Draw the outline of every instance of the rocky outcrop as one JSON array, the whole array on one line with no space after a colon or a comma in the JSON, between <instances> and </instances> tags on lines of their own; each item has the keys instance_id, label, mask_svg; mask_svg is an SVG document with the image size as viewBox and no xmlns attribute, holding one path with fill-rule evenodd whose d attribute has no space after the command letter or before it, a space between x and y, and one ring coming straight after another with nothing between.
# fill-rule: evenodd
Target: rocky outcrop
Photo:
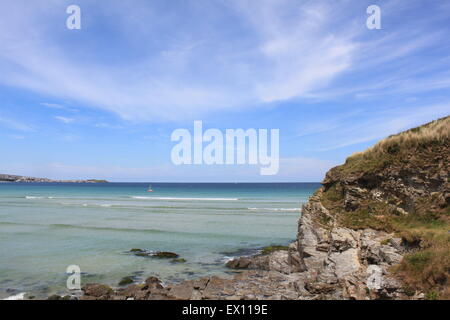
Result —
<instances>
[{"instance_id":1,"label":"rocky outcrop","mask_svg":"<svg viewBox=\"0 0 450 320\"><path fill-rule=\"evenodd\" d=\"M266 271L252 270L236 274L232 279L225 279L214 276L201 278L194 280L189 280L173 284L165 285L156 278L152 277L148 279L142 284L134 284L124 288L114 289L98 284L92 284L86 285L83 289L83 295L79 298L82 300L252 300L256 299L265 300L285 300L302 299L305 297L296 285L301 282L299 274L286 275L273 271Z\"/></svg>"},{"instance_id":2,"label":"rocky outcrop","mask_svg":"<svg viewBox=\"0 0 450 320\"><path fill-rule=\"evenodd\" d=\"M260 254L248 257L241 257L231 260L226 263L226 267L233 269L247 269L271 271L275 271L284 274L289 274L301 271L300 270L299 263L299 256L296 242L291 244L288 248L288 250L276 250L268 254Z\"/></svg>"},{"instance_id":3,"label":"rocky outcrop","mask_svg":"<svg viewBox=\"0 0 450 320\"><path fill-rule=\"evenodd\" d=\"M420 292L405 292L402 283L390 275L390 268L400 263L406 250L400 238L396 238L394 234L371 229L355 230L338 225L333 216L321 203L322 190L319 190L302 209L302 215L299 221L298 236L297 241L290 245L288 251L279 251L266 255L259 255L252 257L244 257L232 260L227 263L229 268L264 270L272 275L276 273L284 290L295 290L299 299L415 299L424 297ZM327 221L326 227L321 223ZM283 287L281 283L290 284Z\"/></svg>"},{"instance_id":4,"label":"rocky outcrop","mask_svg":"<svg viewBox=\"0 0 450 320\"><path fill-rule=\"evenodd\" d=\"M295 300L338 299L421 299L425 296L419 292L405 292L401 283L390 275L389 268L399 263L405 250L400 239L388 233L369 229L355 230L337 226L326 230L316 221L315 214L327 211L320 203L320 192L304 206L302 216L299 221L298 239L290 245L288 250L275 251L269 254L238 258L228 262L227 266L236 270L236 274L231 278L207 277L165 285L158 278L150 277L142 284L133 284L125 288L112 289L104 285L92 284L83 287L84 294L80 299L87 300L215 300L219 299L232 300Z\"/></svg>"},{"instance_id":5,"label":"rocky outcrop","mask_svg":"<svg viewBox=\"0 0 450 320\"><path fill-rule=\"evenodd\" d=\"M334 188L343 197L343 209L347 211L355 211L370 202L376 202L385 204L386 209L389 213L401 215L420 213L426 211L439 212L448 207L450 203L450 185L448 164L450 160L450 146L448 144L437 147L423 156L418 155L416 149L402 154L402 161L387 161L383 165L372 170L356 170L350 173L345 165L333 169L328 172L323 183L325 191Z\"/></svg>"},{"instance_id":6,"label":"rocky outcrop","mask_svg":"<svg viewBox=\"0 0 450 320\"><path fill-rule=\"evenodd\" d=\"M307 275L306 279L305 288L308 292L319 295L323 298L342 299L410 299L410 296L406 295L400 282L392 278L389 271L391 267L401 262L405 248L402 247L400 238L396 238L393 234L371 229L355 230L340 226L334 221L328 223L326 228L320 221L325 217L334 220L333 215L320 203L322 190L319 190L303 208L299 226L297 243L299 251L301 270ZM416 293L417 298L420 293Z\"/></svg>"}]
</instances>

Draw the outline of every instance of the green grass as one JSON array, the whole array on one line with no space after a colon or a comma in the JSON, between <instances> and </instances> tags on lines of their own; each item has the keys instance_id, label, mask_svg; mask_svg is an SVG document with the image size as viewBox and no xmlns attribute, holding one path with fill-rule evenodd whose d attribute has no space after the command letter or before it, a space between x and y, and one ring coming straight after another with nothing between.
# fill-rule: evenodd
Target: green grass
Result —
<instances>
[{"instance_id":1,"label":"green grass","mask_svg":"<svg viewBox=\"0 0 450 320\"><path fill-rule=\"evenodd\" d=\"M280 250L286 251L290 248L287 246L271 245L273 246L268 246L263 248L261 254L266 255L276 251L282 251Z\"/></svg>"}]
</instances>

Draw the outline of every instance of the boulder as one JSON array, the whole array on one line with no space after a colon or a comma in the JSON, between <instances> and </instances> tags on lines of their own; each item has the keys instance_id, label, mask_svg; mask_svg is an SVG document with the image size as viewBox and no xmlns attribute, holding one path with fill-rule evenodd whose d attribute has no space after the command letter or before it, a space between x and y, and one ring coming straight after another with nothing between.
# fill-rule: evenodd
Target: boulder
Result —
<instances>
[{"instance_id":1,"label":"boulder","mask_svg":"<svg viewBox=\"0 0 450 320\"><path fill-rule=\"evenodd\" d=\"M344 251L351 248L356 248L358 245L359 236L358 233L350 229L346 228L337 227L332 230L331 235L331 239L332 247L334 251Z\"/></svg>"},{"instance_id":2,"label":"boulder","mask_svg":"<svg viewBox=\"0 0 450 320\"><path fill-rule=\"evenodd\" d=\"M170 258L174 259L179 257L179 255L175 253L171 252L169 252L159 251L154 253L150 256L157 258L166 259L166 258Z\"/></svg>"},{"instance_id":3,"label":"boulder","mask_svg":"<svg viewBox=\"0 0 450 320\"><path fill-rule=\"evenodd\" d=\"M377 265L369 265L366 270L366 272L369 276L367 279L366 283L367 287L371 290L380 290L382 289L383 281L383 272L381 268Z\"/></svg>"},{"instance_id":4,"label":"boulder","mask_svg":"<svg viewBox=\"0 0 450 320\"><path fill-rule=\"evenodd\" d=\"M218 299L224 296L229 296L234 295L235 291L235 286L232 280L224 279L214 276L209 279L206 287L203 291L203 295L204 299Z\"/></svg>"},{"instance_id":5,"label":"boulder","mask_svg":"<svg viewBox=\"0 0 450 320\"><path fill-rule=\"evenodd\" d=\"M176 285L171 288L170 289L168 293L168 298L173 298L177 300L187 300L191 299L194 290L193 286L189 283L182 283L177 285Z\"/></svg>"},{"instance_id":6,"label":"boulder","mask_svg":"<svg viewBox=\"0 0 450 320\"><path fill-rule=\"evenodd\" d=\"M251 265L252 261L250 258L246 257L240 257L238 258L237 258L230 260L226 263L226 267L233 269L247 269Z\"/></svg>"},{"instance_id":7,"label":"boulder","mask_svg":"<svg viewBox=\"0 0 450 320\"><path fill-rule=\"evenodd\" d=\"M98 298L103 297L107 297L113 293L113 289L110 287L106 285L102 284L97 284L93 283L95 284L86 284L82 289L84 293L85 296L89 296Z\"/></svg>"},{"instance_id":8,"label":"boulder","mask_svg":"<svg viewBox=\"0 0 450 320\"><path fill-rule=\"evenodd\" d=\"M390 264L397 264L401 262L403 258L403 256L399 254L397 250L394 248L390 246L384 245L382 245L379 250L380 257L387 263Z\"/></svg>"},{"instance_id":9,"label":"boulder","mask_svg":"<svg viewBox=\"0 0 450 320\"><path fill-rule=\"evenodd\" d=\"M133 278L131 276L128 276L124 277L120 280L118 284L119 286L123 286L131 284L134 282Z\"/></svg>"},{"instance_id":10,"label":"boulder","mask_svg":"<svg viewBox=\"0 0 450 320\"><path fill-rule=\"evenodd\" d=\"M133 298L137 297L141 297L145 296L145 289L143 285L133 284L132 284L123 289L120 290L116 293L120 296L123 296L127 298L133 297Z\"/></svg>"},{"instance_id":11,"label":"boulder","mask_svg":"<svg viewBox=\"0 0 450 320\"><path fill-rule=\"evenodd\" d=\"M340 253L330 253L329 259L334 263L334 267L333 265L335 275L339 278L344 278L344 277L360 271L361 269L361 265L358 254L359 250L352 248Z\"/></svg>"}]
</instances>

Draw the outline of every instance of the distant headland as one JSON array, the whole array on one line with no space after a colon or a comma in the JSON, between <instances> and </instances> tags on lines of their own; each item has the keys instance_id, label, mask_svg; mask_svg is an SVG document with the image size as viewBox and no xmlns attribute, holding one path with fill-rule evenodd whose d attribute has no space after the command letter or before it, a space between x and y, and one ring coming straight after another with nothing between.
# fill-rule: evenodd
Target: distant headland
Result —
<instances>
[{"instance_id":1,"label":"distant headland","mask_svg":"<svg viewBox=\"0 0 450 320\"><path fill-rule=\"evenodd\" d=\"M56 180L45 178L41 178L24 176L5 174L0 174L0 182L15 182L46 183L108 183L108 181L106 180L91 179L85 180Z\"/></svg>"}]
</instances>

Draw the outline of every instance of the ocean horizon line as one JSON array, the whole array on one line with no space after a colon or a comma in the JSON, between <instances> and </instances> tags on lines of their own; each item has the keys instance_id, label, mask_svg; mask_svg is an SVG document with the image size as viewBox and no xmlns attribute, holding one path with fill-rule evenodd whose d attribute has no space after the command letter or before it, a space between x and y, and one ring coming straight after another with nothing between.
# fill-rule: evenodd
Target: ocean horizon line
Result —
<instances>
[{"instance_id":1,"label":"ocean horizon line","mask_svg":"<svg viewBox=\"0 0 450 320\"><path fill-rule=\"evenodd\" d=\"M321 181L291 182L293 181L287 182L280 181L278 182L219 182L215 181L189 182L165 181L167 182L153 181L109 181L107 182L101 182L96 184L126 183L130 183L155 184L301 184L321 184ZM22 181L18 182L10 181L12 182L3 181L1 182L8 183L18 183L29 184L47 184L51 183L58 184L70 184L76 182L24 182ZM73 179L66 179L69 180L75 180ZM83 178L79 180L84 180Z\"/></svg>"}]
</instances>

